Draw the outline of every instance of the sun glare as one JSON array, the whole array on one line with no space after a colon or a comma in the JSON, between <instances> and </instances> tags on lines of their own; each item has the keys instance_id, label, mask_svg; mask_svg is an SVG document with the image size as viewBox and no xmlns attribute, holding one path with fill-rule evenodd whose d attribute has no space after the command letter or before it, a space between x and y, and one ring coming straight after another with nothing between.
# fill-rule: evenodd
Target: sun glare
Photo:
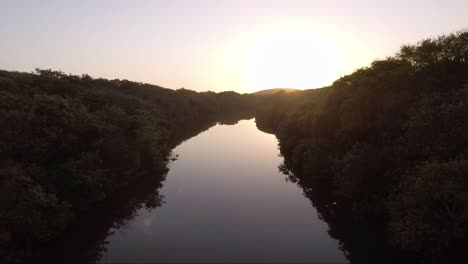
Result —
<instances>
[{"instance_id":1,"label":"sun glare","mask_svg":"<svg viewBox=\"0 0 468 264\"><path fill-rule=\"evenodd\" d=\"M323 87L329 84L337 78L337 74L343 71L343 66L340 62L340 50L336 45L336 41L329 34L310 27L293 24L288 25L276 26L256 36L247 57L246 68L249 81L252 90L260 90L270 88L295 88L302 89Z\"/></svg>"},{"instance_id":2,"label":"sun glare","mask_svg":"<svg viewBox=\"0 0 468 264\"><path fill-rule=\"evenodd\" d=\"M318 23L299 21L289 22L285 21L253 29L249 32L244 32L239 36L234 35L223 44L213 50L205 68L207 69L205 78L210 81L210 87L220 87L224 90L234 90L240 92L253 92L273 88L286 88L307 89L323 87L329 85L338 78L368 64L376 50L371 48L363 49L362 38L358 38L354 32L344 32L338 29Z\"/></svg>"}]
</instances>

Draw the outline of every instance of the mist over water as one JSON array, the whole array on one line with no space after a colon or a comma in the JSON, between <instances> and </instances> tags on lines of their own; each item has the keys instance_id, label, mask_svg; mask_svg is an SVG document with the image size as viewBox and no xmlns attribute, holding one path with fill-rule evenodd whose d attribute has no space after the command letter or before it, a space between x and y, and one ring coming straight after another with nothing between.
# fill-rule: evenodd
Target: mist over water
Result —
<instances>
[{"instance_id":1,"label":"mist over water","mask_svg":"<svg viewBox=\"0 0 468 264\"><path fill-rule=\"evenodd\" d=\"M254 119L241 121L235 125L217 125L197 136L186 141L174 149L174 153L179 155L177 160L170 164L170 170L160 192L164 197L165 204L155 210L141 209L136 213L136 217L124 226L113 230L107 240L106 250L100 262L184 262L188 261L209 262L300 262L343 263L347 261L336 240L329 237L327 224L319 219L317 212L303 195L300 187L285 180L285 176L277 170L282 160L280 156L275 136L259 131L256 127Z\"/></svg>"}]
</instances>

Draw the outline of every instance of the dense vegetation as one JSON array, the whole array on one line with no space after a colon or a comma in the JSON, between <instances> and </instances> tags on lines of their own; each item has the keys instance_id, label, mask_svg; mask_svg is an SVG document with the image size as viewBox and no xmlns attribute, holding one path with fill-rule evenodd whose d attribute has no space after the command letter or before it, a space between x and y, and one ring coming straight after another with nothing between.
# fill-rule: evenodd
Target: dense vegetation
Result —
<instances>
[{"instance_id":1,"label":"dense vegetation","mask_svg":"<svg viewBox=\"0 0 468 264\"><path fill-rule=\"evenodd\" d=\"M0 259L12 261L12 257L31 254L31 250L63 234L73 221L109 199L117 199L129 186L149 177L154 183L147 187L156 197L142 197L120 201L124 208L121 219L126 219L143 200L151 207L159 206L160 198L153 190L160 187L172 147L217 122L228 123L255 115L259 129L277 134L285 164L280 168L293 181L298 183L330 226L330 234L339 240L352 262L374 261L392 252L406 252L401 260L414 255L422 255L435 261L458 257L467 248L468 214L468 32L464 32L422 41L415 45L405 45L395 56L375 62L321 89L264 95L240 95L234 92L200 93L184 89L174 90L123 80L94 79L86 75L75 76L49 70L39 70L35 73L0 72ZM108 229L112 221L104 221L102 225ZM90 241L103 241L101 237Z\"/></svg>"},{"instance_id":2,"label":"dense vegetation","mask_svg":"<svg viewBox=\"0 0 468 264\"><path fill-rule=\"evenodd\" d=\"M11 260L12 254L27 255L31 250L61 234L78 215L86 213L90 208L116 193L120 192L131 183L145 177L158 177L164 173L171 149L183 140L214 124L218 121L225 122L250 115L250 104L247 96L231 92L215 93L197 93L183 88L176 91L155 86L122 80L93 79L86 75L75 76L49 70L37 70L36 73L0 72L0 256Z\"/></svg>"},{"instance_id":3,"label":"dense vegetation","mask_svg":"<svg viewBox=\"0 0 468 264\"><path fill-rule=\"evenodd\" d=\"M306 196L320 198L322 203L319 210L330 225L332 234L340 225L347 225L363 232L352 232L352 239L348 230L335 235L343 242L344 249L349 252L351 260L362 261L362 256L372 255L373 244L378 244L378 240L371 240L362 250L367 251L353 255L353 248L364 235L363 229L390 239L394 248L408 252L416 252L434 260L444 260L464 253L463 249L467 249L468 217L468 31L424 40L416 45L405 45L395 56L375 61L368 67L360 69L336 81L328 88L268 96L256 115L258 127L276 134L280 141L280 149L285 158L285 162L281 169L302 186ZM346 221L335 218L347 215Z\"/></svg>"}]
</instances>

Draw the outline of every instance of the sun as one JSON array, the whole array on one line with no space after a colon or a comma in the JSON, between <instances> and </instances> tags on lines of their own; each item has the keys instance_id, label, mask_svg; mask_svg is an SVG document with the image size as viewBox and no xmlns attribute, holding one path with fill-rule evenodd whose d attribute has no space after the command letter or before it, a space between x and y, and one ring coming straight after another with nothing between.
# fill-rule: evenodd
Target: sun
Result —
<instances>
[{"instance_id":1,"label":"sun","mask_svg":"<svg viewBox=\"0 0 468 264\"><path fill-rule=\"evenodd\" d=\"M276 25L261 33L256 35L247 56L245 68L248 76L248 82L252 90L259 90L271 88L296 88L300 89L317 88L331 84L342 70L342 66L340 62L340 53L335 40L330 34L318 29L309 26L294 24Z\"/></svg>"},{"instance_id":2,"label":"sun","mask_svg":"<svg viewBox=\"0 0 468 264\"><path fill-rule=\"evenodd\" d=\"M339 78L369 64L376 51L369 43L362 45L365 38L350 31L346 31L324 23L308 19L309 20L297 20L279 21L269 24L254 27L236 34L231 35L224 40L221 45L217 45L206 60L205 66L197 68L203 69L203 75L199 74L200 78L204 78L210 81L210 87L222 87L217 90L232 90L249 93L270 88L285 88L308 89L319 88L330 85Z\"/></svg>"}]
</instances>

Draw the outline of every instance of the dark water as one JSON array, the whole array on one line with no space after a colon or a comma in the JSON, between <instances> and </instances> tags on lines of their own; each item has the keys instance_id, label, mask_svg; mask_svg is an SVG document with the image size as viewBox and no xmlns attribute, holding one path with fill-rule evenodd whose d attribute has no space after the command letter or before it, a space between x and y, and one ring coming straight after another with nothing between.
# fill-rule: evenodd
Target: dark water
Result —
<instances>
[{"instance_id":1,"label":"dark water","mask_svg":"<svg viewBox=\"0 0 468 264\"><path fill-rule=\"evenodd\" d=\"M298 186L285 180L285 176L277 170L282 158L278 156L277 141L274 136L257 130L253 119L248 121L241 121L235 125L218 125L178 146L173 152L179 155L178 159L170 164L170 170L159 193L163 195L164 204L154 210L144 206L136 210L125 224L114 226L105 241L104 250L100 258L101 262L285 262L347 263L347 261L336 240L332 239L327 232L329 226L318 217L317 212Z\"/></svg>"}]
</instances>

